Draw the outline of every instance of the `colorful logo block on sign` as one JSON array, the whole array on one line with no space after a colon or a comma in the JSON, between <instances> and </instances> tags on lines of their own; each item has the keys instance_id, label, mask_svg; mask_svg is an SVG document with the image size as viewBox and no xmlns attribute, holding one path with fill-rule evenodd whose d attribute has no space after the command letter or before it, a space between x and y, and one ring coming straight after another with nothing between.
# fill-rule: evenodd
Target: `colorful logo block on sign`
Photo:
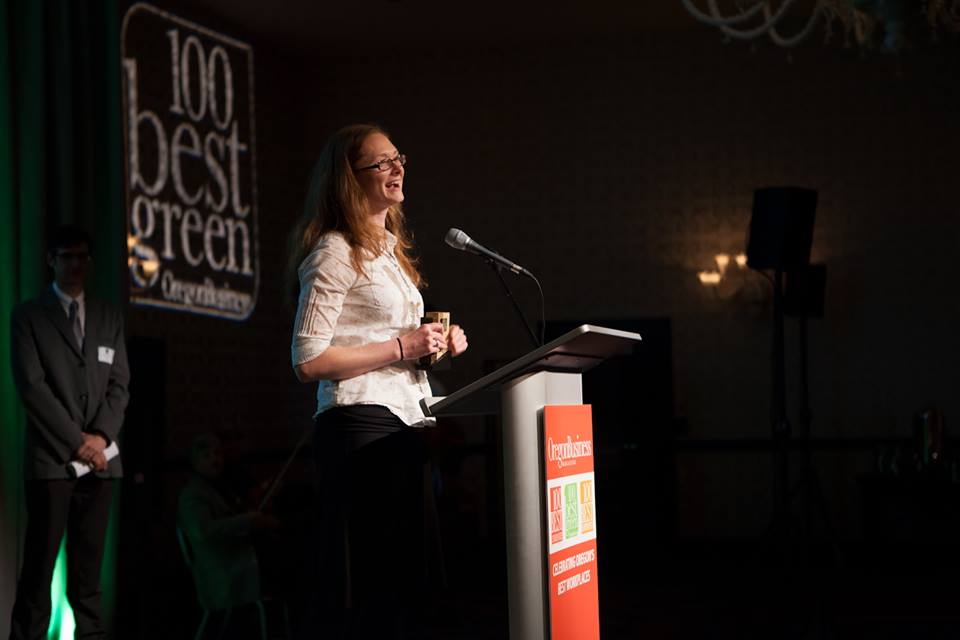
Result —
<instances>
[{"instance_id":1,"label":"colorful logo block on sign","mask_svg":"<svg viewBox=\"0 0 960 640\"><path fill-rule=\"evenodd\" d=\"M578 490L576 483L571 483L564 486L565 512L565 536L569 538L576 537L579 533L579 525Z\"/></svg>"},{"instance_id":2,"label":"colorful logo block on sign","mask_svg":"<svg viewBox=\"0 0 960 640\"><path fill-rule=\"evenodd\" d=\"M581 533L587 533L594 530L594 512L593 489L593 480L584 480L580 482L580 504L581 526Z\"/></svg>"},{"instance_id":3,"label":"colorful logo block on sign","mask_svg":"<svg viewBox=\"0 0 960 640\"><path fill-rule=\"evenodd\" d=\"M551 487L550 498L550 521L551 543L557 543L563 541L563 504L561 487Z\"/></svg>"}]
</instances>

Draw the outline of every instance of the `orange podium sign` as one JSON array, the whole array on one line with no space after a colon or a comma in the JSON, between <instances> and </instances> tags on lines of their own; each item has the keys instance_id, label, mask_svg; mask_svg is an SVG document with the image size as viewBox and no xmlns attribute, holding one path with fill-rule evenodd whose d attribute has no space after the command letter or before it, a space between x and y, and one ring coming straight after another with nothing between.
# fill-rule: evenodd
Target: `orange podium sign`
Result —
<instances>
[{"instance_id":1,"label":"orange podium sign","mask_svg":"<svg viewBox=\"0 0 960 640\"><path fill-rule=\"evenodd\" d=\"M544 463L546 487L546 528L549 545L549 600L551 640L599 640L599 611L597 571L595 487L591 405L586 405L544 406Z\"/></svg>"}]
</instances>

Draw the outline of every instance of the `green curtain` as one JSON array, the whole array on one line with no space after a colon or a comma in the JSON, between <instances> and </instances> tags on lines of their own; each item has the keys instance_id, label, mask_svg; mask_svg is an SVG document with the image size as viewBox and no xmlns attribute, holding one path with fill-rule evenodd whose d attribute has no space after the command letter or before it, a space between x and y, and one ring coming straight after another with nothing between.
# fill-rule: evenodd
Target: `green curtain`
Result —
<instances>
[{"instance_id":1,"label":"green curtain","mask_svg":"<svg viewBox=\"0 0 960 640\"><path fill-rule=\"evenodd\" d=\"M12 384L10 368L10 310L16 302L37 295L50 279L44 261L44 239L47 228L66 222L81 224L94 236L95 270L88 287L92 294L120 304L125 259L120 108L119 23L116 0L0 0L0 306L0 517L0 586L1 612L8 612L12 604L25 518L23 506L23 450L25 421ZM109 533L103 576L105 620L111 624L115 590L117 511L115 507ZM62 574L54 580L55 609L49 638L67 637L70 615L62 589ZM0 637L9 633L9 619L0 619Z\"/></svg>"}]
</instances>

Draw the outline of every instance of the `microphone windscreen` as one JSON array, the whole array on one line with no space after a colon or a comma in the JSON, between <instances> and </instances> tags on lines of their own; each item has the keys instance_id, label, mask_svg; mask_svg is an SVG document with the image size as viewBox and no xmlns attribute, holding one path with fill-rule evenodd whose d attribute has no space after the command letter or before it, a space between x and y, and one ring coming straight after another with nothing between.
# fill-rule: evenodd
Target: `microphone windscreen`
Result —
<instances>
[{"instance_id":1,"label":"microphone windscreen","mask_svg":"<svg viewBox=\"0 0 960 640\"><path fill-rule=\"evenodd\" d=\"M447 244L452 247L459 250L465 250L470 240L469 236L461 230L454 228L448 230L444 240Z\"/></svg>"}]
</instances>

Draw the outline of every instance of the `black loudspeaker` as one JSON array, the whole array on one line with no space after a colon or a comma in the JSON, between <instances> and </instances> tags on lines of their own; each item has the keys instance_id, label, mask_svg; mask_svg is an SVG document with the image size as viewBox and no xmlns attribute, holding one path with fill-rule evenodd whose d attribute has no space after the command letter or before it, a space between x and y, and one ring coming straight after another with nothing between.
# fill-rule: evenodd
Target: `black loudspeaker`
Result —
<instances>
[{"instance_id":1,"label":"black loudspeaker","mask_svg":"<svg viewBox=\"0 0 960 640\"><path fill-rule=\"evenodd\" d=\"M784 295L784 313L788 316L797 317L818 318L824 316L824 300L827 265L819 264L812 264L804 267L793 268L786 270L786 277Z\"/></svg>"},{"instance_id":2,"label":"black loudspeaker","mask_svg":"<svg viewBox=\"0 0 960 640\"><path fill-rule=\"evenodd\" d=\"M748 266L755 269L776 269L785 270L796 267L806 266L809 262L814 222L814 215L817 202L817 190L797 187L769 187L755 190L747 249Z\"/></svg>"}]
</instances>

